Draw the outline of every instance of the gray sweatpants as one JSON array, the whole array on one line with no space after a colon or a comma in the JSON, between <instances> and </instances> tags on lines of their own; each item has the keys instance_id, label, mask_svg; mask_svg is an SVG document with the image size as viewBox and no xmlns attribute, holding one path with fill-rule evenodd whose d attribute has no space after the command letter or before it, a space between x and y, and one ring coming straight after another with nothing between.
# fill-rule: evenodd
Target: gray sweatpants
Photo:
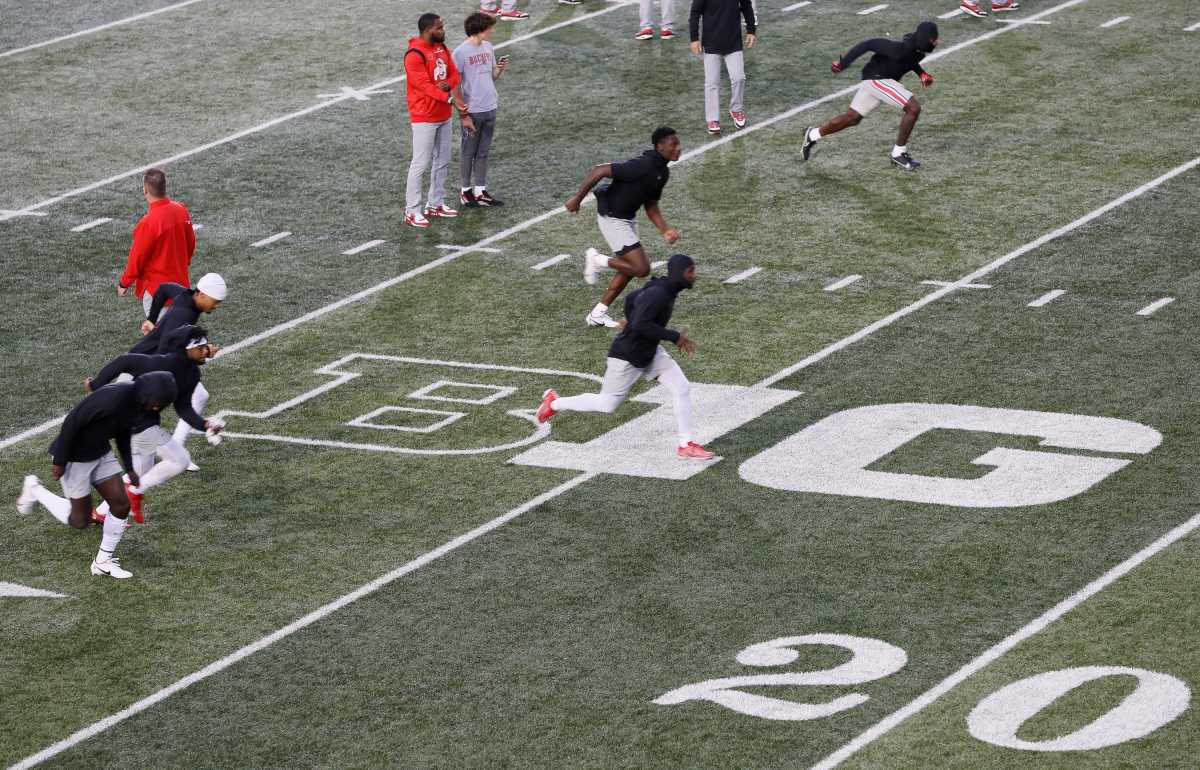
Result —
<instances>
[{"instance_id":1,"label":"gray sweatpants","mask_svg":"<svg viewBox=\"0 0 1200 770\"><path fill-rule=\"evenodd\" d=\"M422 213L421 200L421 189L426 169L432 165L431 179L426 205L436 208L444 203L446 178L451 152L451 118L439 123L427 122L412 122L413 155L408 174L406 190L406 213Z\"/></svg>"},{"instance_id":2,"label":"gray sweatpants","mask_svg":"<svg viewBox=\"0 0 1200 770\"><path fill-rule=\"evenodd\" d=\"M745 79L743 50L724 55L705 53L703 57L705 73L705 106L706 122L719 121L720 111L720 68L723 59L731 84L731 96L729 106L731 111L740 112L744 110L743 100Z\"/></svg>"},{"instance_id":3,"label":"gray sweatpants","mask_svg":"<svg viewBox=\"0 0 1200 770\"><path fill-rule=\"evenodd\" d=\"M475 134L469 134L464 127L462 131L462 142L460 158L460 182L463 189L471 186L474 179L474 186L486 187L490 149L493 140L497 111L493 110L470 114L475 128Z\"/></svg>"},{"instance_id":4,"label":"gray sweatpants","mask_svg":"<svg viewBox=\"0 0 1200 770\"><path fill-rule=\"evenodd\" d=\"M661 29L673 29L674 9L674 0L660 0L661 18ZM640 0L640 24L642 28L653 27L653 0Z\"/></svg>"}]
</instances>

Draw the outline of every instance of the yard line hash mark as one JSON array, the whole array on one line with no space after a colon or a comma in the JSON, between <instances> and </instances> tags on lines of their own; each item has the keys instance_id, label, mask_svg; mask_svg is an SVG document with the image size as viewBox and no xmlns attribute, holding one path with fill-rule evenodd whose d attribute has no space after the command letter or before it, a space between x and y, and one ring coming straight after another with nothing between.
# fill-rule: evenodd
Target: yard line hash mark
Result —
<instances>
[{"instance_id":1,"label":"yard line hash mark","mask_svg":"<svg viewBox=\"0 0 1200 770\"><path fill-rule=\"evenodd\" d=\"M75 227L71 229L71 232L77 233L84 232L112 221L112 218L105 217L101 217Z\"/></svg>"},{"instance_id":2,"label":"yard line hash mark","mask_svg":"<svg viewBox=\"0 0 1200 770\"><path fill-rule=\"evenodd\" d=\"M827 292L833 292L846 287L862 279L863 276L856 274L852 274L827 285L822 289Z\"/></svg>"},{"instance_id":3,"label":"yard line hash mark","mask_svg":"<svg viewBox=\"0 0 1200 770\"><path fill-rule=\"evenodd\" d=\"M1165 297L1154 302L1137 311L1136 315L1141 316L1149 316L1151 315L1175 301L1175 298L1171 297Z\"/></svg>"},{"instance_id":4,"label":"yard line hash mark","mask_svg":"<svg viewBox=\"0 0 1200 770\"><path fill-rule=\"evenodd\" d=\"M286 238L292 234L291 231L283 231L252 243L251 246L255 248L261 248Z\"/></svg>"},{"instance_id":5,"label":"yard line hash mark","mask_svg":"<svg viewBox=\"0 0 1200 770\"><path fill-rule=\"evenodd\" d=\"M811 0L804 0L804 1L792 4L783 8L781 12L788 12L811 5Z\"/></svg>"},{"instance_id":6,"label":"yard line hash mark","mask_svg":"<svg viewBox=\"0 0 1200 770\"><path fill-rule=\"evenodd\" d=\"M1066 290L1060 289L1055 289L1048 292L1027 304L1027 307L1041 307L1046 305L1066 293Z\"/></svg>"},{"instance_id":7,"label":"yard line hash mark","mask_svg":"<svg viewBox=\"0 0 1200 770\"><path fill-rule=\"evenodd\" d=\"M385 240L381 239L374 239L342 252L342 255L354 255L376 247L386 242Z\"/></svg>"},{"instance_id":8,"label":"yard line hash mark","mask_svg":"<svg viewBox=\"0 0 1200 770\"><path fill-rule=\"evenodd\" d=\"M885 9L889 7L887 4L880 4L869 8L858 11L856 15L866 15L874 13Z\"/></svg>"},{"instance_id":9,"label":"yard line hash mark","mask_svg":"<svg viewBox=\"0 0 1200 770\"><path fill-rule=\"evenodd\" d=\"M1186 32L1191 32L1200 30L1200 23L1197 23L1183 29Z\"/></svg>"},{"instance_id":10,"label":"yard line hash mark","mask_svg":"<svg viewBox=\"0 0 1200 770\"><path fill-rule=\"evenodd\" d=\"M560 254L556 256L535 264L531 269L540 271L571 258L571 254Z\"/></svg>"},{"instance_id":11,"label":"yard line hash mark","mask_svg":"<svg viewBox=\"0 0 1200 770\"><path fill-rule=\"evenodd\" d=\"M728 284L735 284L743 281L755 275L764 269L760 267L752 267L727 278L723 283Z\"/></svg>"},{"instance_id":12,"label":"yard line hash mark","mask_svg":"<svg viewBox=\"0 0 1200 770\"><path fill-rule=\"evenodd\" d=\"M1130 19L1130 16L1118 16L1100 25L1100 28L1108 28L1116 26Z\"/></svg>"}]
</instances>

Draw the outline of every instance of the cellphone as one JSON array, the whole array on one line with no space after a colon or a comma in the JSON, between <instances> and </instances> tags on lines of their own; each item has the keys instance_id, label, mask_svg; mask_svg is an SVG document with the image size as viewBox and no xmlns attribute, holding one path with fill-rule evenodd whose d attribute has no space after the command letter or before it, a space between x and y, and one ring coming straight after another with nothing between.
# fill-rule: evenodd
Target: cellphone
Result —
<instances>
[{"instance_id":1,"label":"cellphone","mask_svg":"<svg viewBox=\"0 0 1200 770\"><path fill-rule=\"evenodd\" d=\"M510 55L502 55L497 61L497 62L502 64L508 62L510 57L508 56Z\"/></svg>"}]
</instances>

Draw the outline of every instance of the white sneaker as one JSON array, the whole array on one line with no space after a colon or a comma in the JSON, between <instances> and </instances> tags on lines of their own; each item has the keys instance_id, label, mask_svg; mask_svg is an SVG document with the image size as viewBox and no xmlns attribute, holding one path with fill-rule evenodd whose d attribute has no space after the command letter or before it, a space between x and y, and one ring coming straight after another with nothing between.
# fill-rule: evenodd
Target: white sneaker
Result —
<instances>
[{"instance_id":1,"label":"white sneaker","mask_svg":"<svg viewBox=\"0 0 1200 770\"><path fill-rule=\"evenodd\" d=\"M594 285L597 281L598 274L600 270L608 266L608 256L601 253L594 248L590 247L585 251L584 279L587 284Z\"/></svg>"},{"instance_id":2,"label":"white sneaker","mask_svg":"<svg viewBox=\"0 0 1200 770\"><path fill-rule=\"evenodd\" d=\"M593 311L586 316L585 321L588 326L597 327L615 328L620 325L606 312L597 314Z\"/></svg>"},{"instance_id":3,"label":"white sneaker","mask_svg":"<svg viewBox=\"0 0 1200 770\"><path fill-rule=\"evenodd\" d=\"M27 515L31 513L36 502L37 498L32 489L40 484L38 477L35 475L27 475L24 479L22 490L16 502L18 515Z\"/></svg>"},{"instance_id":4,"label":"white sneaker","mask_svg":"<svg viewBox=\"0 0 1200 770\"><path fill-rule=\"evenodd\" d=\"M134 575L121 567L117 558L111 558L104 561L95 560L91 563L90 570L92 575L97 576L106 575L118 579L128 579Z\"/></svg>"},{"instance_id":5,"label":"white sneaker","mask_svg":"<svg viewBox=\"0 0 1200 770\"><path fill-rule=\"evenodd\" d=\"M200 471L200 467L194 462L190 462L185 471L192 472L196 472Z\"/></svg>"}]
</instances>

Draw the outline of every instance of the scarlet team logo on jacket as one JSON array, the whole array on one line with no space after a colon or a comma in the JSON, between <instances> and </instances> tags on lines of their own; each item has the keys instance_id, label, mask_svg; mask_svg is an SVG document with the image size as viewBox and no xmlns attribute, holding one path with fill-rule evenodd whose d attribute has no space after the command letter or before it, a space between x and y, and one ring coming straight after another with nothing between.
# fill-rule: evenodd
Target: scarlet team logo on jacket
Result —
<instances>
[{"instance_id":1,"label":"scarlet team logo on jacket","mask_svg":"<svg viewBox=\"0 0 1200 770\"><path fill-rule=\"evenodd\" d=\"M433 79L436 81L440 81L445 79L447 74L447 69L446 62L439 58L436 62L433 73Z\"/></svg>"}]
</instances>

